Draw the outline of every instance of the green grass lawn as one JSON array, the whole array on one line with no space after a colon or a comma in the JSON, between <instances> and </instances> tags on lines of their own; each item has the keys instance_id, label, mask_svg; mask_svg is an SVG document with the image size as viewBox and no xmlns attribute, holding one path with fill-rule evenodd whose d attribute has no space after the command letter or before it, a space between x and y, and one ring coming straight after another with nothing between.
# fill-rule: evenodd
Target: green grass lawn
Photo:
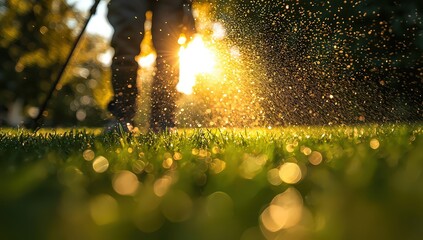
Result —
<instances>
[{"instance_id":1,"label":"green grass lawn","mask_svg":"<svg viewBox=\"0 0 423 240\"><path fill-rule=\"evenodd\" d=\"M365 125L360 126L314 127L292 127L276 129L214 129L180 130L176 133L159 135L151 134L132 136L115 134L103 135L93 130L46 130L36 133L20 130L0 129L0 239L129 239L234 240L287 239L358 240L423 239L423 125Z\"/></svg>"}]
</instances>

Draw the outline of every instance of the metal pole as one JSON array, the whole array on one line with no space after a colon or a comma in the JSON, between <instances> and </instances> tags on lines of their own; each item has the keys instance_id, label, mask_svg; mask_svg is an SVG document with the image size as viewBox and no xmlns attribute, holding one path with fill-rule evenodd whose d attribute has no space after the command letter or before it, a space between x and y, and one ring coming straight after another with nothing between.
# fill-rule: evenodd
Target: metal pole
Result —
<instances>
[{"instance_id":1,"label":"metal pole","mask_svg":"<svg viewBox=\"0 0 423 240\"><path fill-rule=\"evenodd\" d=\"M74 52L77 47L88 24L93 15L95 15L98 6L101 0L95 0L94 4L90 10L89 15L85 22L70 51L65 62L59 72L48 93L46 98L39 109L39 111L37 115L33 120L29 128L33 130L36 130L40 128L43 115L43 114L47 107L50 100L66 69L71 59Z\"/></svg>"}]
</instances>

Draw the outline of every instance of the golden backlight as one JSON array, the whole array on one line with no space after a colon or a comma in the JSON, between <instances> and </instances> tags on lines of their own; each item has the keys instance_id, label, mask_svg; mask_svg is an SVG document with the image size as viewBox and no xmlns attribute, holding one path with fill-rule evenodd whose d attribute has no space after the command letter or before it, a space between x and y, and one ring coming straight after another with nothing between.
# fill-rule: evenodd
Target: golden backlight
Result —
<instances>
[{"instance_id":1,"label":"golden backlight","mask_svg":"<svg viewBox=\"0 0 423 240\"><path fill-rule=\"evenodd\" d=\"M196 84L196 78L198 75L210 73L212 72L215 65L215 56L213 52L207 47L203 40L201 36L197 35L186 46L181 44L184 44L186 40L185 36L181 36L178 42L182 45L180 49L179 53L180 67L180 74L179 81L177 85L177 91L187 94L192 94L194 85Z\"/></svg>"}]
</instances>

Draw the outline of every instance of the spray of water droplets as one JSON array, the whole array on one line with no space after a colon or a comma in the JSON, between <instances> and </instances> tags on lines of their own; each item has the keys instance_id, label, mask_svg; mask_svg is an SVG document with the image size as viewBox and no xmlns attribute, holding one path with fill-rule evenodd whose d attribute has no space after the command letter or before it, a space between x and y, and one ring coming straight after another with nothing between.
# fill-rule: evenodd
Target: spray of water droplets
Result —
<instances>
[{"instance_id":1,"label":"spray of water droplets","mask_svg":"<svg viewBox=\"0 0 423 240\"><path fill-rule=\"evenodd\" d=\"M181 97L179 102L178 121L182 127L222 127L271 126L309 124L336 124L369 122L418 121L422 120L423 64L423 11L413 2L401 3L391 1L381 4L373 0L324 2L282 1L203 1L195 6L198 30L217 57L217 62L213 72L199 76L192 95Z\"/></svg>"}]
</instances>

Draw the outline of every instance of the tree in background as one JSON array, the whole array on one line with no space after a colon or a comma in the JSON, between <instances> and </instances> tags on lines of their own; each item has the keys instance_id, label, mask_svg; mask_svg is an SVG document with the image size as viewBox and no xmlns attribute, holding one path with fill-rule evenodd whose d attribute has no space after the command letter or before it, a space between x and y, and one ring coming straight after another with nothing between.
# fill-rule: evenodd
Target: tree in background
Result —
<instances>
[{"instance_id":1,"label":"tree in background","mask_svg":"<svg viewBox=\"0 0 423 240\"><path fill-rule=\"evenodd\" d=\"M0 37L0 88L0 104L3 111L1 118L4 125L6 120L10 124L14 125L37 114L38 108L44 99L55 77L66 58L74 41L80 24L84 18L63 0L0 0ZM99 36L86 35L82 41L64 77L58 87L47 109L46 124L55 126L59 125L66 126L80 124L89 125L98 124L104 111L104 104L110 93L107 87L107 69L98 57L109 49L107 42Z\"/></svg>"}]
</instances>

